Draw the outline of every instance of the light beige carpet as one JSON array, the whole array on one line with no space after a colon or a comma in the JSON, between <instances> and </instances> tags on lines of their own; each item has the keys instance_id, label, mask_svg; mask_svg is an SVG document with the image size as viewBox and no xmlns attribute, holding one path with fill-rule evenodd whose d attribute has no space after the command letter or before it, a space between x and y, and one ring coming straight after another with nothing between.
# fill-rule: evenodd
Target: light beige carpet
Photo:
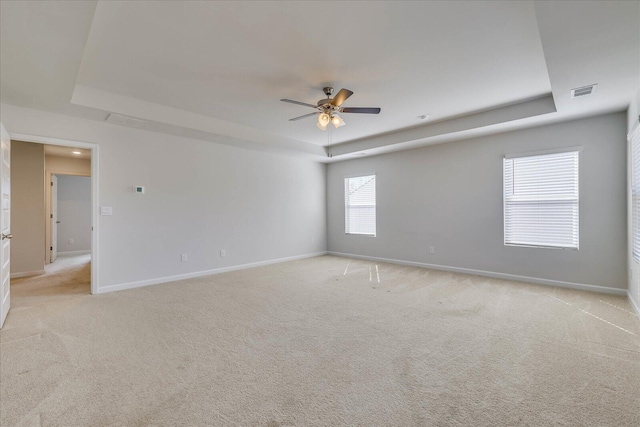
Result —
<instances>
[{"instance_id":1,"label":"light beige carpet","mask_svg":"<svg viewBox=\"0 0 640 427\"><path fill-rule=\"evenodd\" d=\"M464 275L327 256L97 296L75 294L42 296L13 287L13 306L4 329L0 333L0 425L5 426L142 426L153 425L332 426L343 425L368 426L640 426L640 325L624 298Z\"/></svg>"},{"instance_id":2,"label":"light beige carpet","mask_svg":"<svg viewBox=\"0 0 640 427\"><path fill-rule=\"evenodd\" d=\"M29 304L40 303L51 298L57 299L61 296L76 295L85 295L90 294L91 290L90 276L91 272L91 254L83 254L85 255L67 256L59 256L56 261L45 266L46 275L41 275L15 279L11 279L11 298L36 297L23 301Z\"/></svg>"}]
</instances>

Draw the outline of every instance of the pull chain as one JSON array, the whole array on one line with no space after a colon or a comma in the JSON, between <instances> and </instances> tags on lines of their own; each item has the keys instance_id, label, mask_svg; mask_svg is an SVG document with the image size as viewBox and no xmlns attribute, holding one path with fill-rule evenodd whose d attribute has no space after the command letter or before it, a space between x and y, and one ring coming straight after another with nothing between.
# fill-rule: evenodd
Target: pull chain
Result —
<instances>
[{"instance_id":1,"label":"pull chain","mask_svg":"<svg viewBox=\"0 0 640 427\"><path fill-rule=\"evenodd\" d=\"M332 158L332 152L331 148L332 144L332 129L329 125L328 127L329 129L328 136L328 150L327 150L329 159L330 158Z\"/></svg>"}]
</instances>

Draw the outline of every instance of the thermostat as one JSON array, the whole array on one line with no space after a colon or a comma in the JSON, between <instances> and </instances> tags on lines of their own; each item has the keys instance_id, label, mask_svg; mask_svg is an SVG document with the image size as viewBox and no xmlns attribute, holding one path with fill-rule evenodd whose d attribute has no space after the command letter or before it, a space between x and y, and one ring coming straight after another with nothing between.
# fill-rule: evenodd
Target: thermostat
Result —
<instances>
[{"instance_id":1,"label":"thermostat","mask_svg":"<svg viewBox=\"0 0 640 427\"><path fill-rule=\"evenodd\" d=\"M145 187L143 186L134 186L133 189L134 193L140 194L144 194L145 192Z\"/></svg>"}]
</instances>

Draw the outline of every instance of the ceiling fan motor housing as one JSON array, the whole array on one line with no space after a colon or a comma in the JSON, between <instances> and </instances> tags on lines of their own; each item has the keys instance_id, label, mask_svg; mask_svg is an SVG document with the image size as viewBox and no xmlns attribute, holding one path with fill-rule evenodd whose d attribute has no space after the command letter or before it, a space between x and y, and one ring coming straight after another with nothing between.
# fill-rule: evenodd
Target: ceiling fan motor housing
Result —
<instances>
[{"instance_id":1,"label":"ceiling fan motor housing","mask_svg":"<svg viewBox=\"0 0 640 427\"><path fill-rule=\"evenodd\" d=\"M323 99L319 101L318 101L317 105L319 110L327 111L331 111L338 112L340 109L340 107L337 107L331 104L332 99Z\"/></svg>"},{"instance_id":2,"label":"ceiling fan motor housing","mask_svg":"<svg viewBox=\"0 0 640 427\"><path fill-rule=\"evenodd\" d=\"M325 87L324 86L323 91L327 97L326 99L322 99L317 102L318 107L321 107L322 110L326 110L330 108L332 99L330 98L333 92L333 88L331 87Z\"/></svg>"}]
</instances>

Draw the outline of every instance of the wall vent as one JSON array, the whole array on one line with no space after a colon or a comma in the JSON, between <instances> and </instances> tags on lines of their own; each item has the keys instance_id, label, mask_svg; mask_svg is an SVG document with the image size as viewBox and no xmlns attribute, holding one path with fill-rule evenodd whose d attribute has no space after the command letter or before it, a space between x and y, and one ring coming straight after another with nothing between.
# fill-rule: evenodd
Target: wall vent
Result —
<instances>
[{"instance_id":1,"label":"wall vent","mask_svg":"<svg viewBox=\"0 0 640 427\"><path fill-rule=\"evenodd\" d=\"M591 84L593 85L589 85L577 88L571 89L571 98L575 98L584 96L592 94L595 90L597 84Z\"/></svg>"},{"instance_id":2,"label":"wall vent","mask_svg":"<svg viewBox=\"0 0 640 427\"><path fill-rule=\"evenodd\" d=\"M143 127L147 122L143 120L138 119L122 115L113 113L112 113L107 117L106 121L110 123L119 125L132 127L139 128Z\"/></svg>"}]
</instances>

